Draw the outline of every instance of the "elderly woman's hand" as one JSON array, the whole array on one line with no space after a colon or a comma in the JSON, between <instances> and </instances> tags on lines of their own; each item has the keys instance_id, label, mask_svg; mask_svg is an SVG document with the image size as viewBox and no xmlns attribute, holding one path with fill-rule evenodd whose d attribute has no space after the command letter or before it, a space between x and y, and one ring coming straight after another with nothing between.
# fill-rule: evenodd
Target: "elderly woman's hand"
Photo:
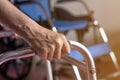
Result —
<instances>
[{"instance_id":1,"label":"elderly woman's hand","mask_svg":"<svg viewBox=\"0 0 120 80\"><path fill-rule=\"evenodd\" d=\"M38 26L38 29L33 30L35 29L30 30L32 29L27 29L25 30L29 32L28 33L32 34L31 37L28 38L31 39L27 41L31 44L31 46L42 59L46 59L50 60L55 59L59 59L63 56L68 55L66 54L70 53L70 47L64 35L56 32L54 32L50 30L46 29L40 30Z\"/></svg>"}]
</instances>

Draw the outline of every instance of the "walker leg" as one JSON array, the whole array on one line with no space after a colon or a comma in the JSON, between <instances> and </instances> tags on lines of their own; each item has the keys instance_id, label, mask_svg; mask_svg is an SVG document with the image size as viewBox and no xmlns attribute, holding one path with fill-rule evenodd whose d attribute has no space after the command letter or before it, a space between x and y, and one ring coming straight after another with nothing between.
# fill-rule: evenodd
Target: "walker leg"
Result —
<instances>
[{"instance_id":1,"label":"walker leg","mask_svg":"<svg viewBox=\"0 0 120 80\"><path fill-rule=\"evenodd\" d=\"M50 61L46 60L45 63L47 71L47 80L53 80L52 70L51 63Z\"/></svg>"}]
</instances>

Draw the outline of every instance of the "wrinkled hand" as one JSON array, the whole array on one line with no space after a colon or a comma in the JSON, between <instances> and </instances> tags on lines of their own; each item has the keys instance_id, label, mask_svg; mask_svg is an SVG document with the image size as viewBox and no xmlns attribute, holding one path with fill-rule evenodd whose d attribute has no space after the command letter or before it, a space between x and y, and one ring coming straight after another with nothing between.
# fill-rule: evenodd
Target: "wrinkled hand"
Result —
<instances>
[{"instance_id":1,"label":"wrinkled hand","mask_svg":"<svg viewBox=\"0 0 120 80\"><path fill-rule=\"evenodd\" d=\"M9 0L0 0L0 23L4 25L14 31L20 36L26 40L36 52L42 59L50 59L48 60L55 59L60 59L62 55L63 56L70 52L70 48L68 43L65 37L61 34L54 32L42 27L42 26L39 25L27 16L20 11L9 2Z\"/></svg>"},{"instance_id":2,"label":"wrinkled hand","mask_svg":"<svg viewBox=\"0 0 120 80\"><path fill-rule=\"evenodd\" d=\"M50 60L55 59L59 59L63 56L68 55L66 54L70 53L70 47L64 35L56 32L51 31L47 29L43 30L39 30L39 29L34 31L32 30L31 29L31 34L32 34L30 43L31 45L31 46L42 59L46 59Z\"/></svg>"}]
</instances>

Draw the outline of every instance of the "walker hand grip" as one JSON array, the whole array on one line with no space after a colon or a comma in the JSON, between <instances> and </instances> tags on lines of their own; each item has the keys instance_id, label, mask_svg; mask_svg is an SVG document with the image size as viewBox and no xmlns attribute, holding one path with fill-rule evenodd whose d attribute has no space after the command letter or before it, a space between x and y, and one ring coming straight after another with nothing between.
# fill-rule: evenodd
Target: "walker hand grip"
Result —
<instances>
[{"instance_id":1,"label":"walker hand grip","mask_svg":"<svg viewBox=\"0 0 120 80\"><path fill-rule=\"evenodd\" d=\"M0 38L9 37L13 35L15 33L11 31L0 31Z\"/></svg>"},{"instance_id":2,"label":"walker hand grip","mask_svg":"<svg viewBox=\"0 0 120 80\"><path fill-rule=\"evenodd\" d=\"M29 48L28 49L24 49L12 51L7 52L0 54L0 65L7 61L17 59L23 58L30 57L35 55L33 51Z\"/></svg>"}]
</instances>

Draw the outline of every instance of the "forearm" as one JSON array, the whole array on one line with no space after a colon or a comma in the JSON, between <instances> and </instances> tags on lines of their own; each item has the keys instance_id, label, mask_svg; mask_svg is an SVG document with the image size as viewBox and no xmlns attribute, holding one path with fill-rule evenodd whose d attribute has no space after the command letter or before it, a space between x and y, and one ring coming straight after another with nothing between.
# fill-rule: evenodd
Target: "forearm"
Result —
<instances>
[{"instance_id":1,"label":"forearm","mask_svg":"<svg viewBox=\"0 0 120 80\"><path fill-rule=\"evenodd\" d=\"M0 23L4 25L4 26L9 28L14 31L22 37L25 38L25 39L30 37L32 35L29 35L30 32L25 29L37 30L40 29L41 32L43 32L45 28L42 27L35 22L27 16L20 11L13 5L7 0L0 0Z\"/></svg>"},{"instance_id":2,"label":"forearm","mask_svg":"<svg viewBox=\"0 0 120 80\"><path fill-rule=\"evenodd\" d=\"M39 25L34 21L28 17L11 4L8 0L0 0L0 23L14 31L26 40L31 46L38 54L39 55L44 59L47 59L52 60L50 59L55 58L59 59L62 55L67 55L65 54L70 52L70 47L64 35L54 32L43 27Z\"/></svg>"}]
</instances>

